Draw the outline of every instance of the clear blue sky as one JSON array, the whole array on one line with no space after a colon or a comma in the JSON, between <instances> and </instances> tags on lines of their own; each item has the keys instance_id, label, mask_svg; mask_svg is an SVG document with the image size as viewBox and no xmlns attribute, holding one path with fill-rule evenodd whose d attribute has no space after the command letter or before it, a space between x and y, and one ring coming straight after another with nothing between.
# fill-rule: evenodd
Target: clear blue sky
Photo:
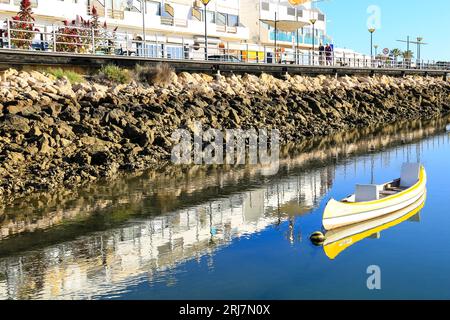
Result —
<instances>
[{"instance_id":1,"label":"clear blue sky","mask_svg":"<svg viewBox=\"0 0 450 320\"><path fill-rule=\"evenodd\" d=\"M360 52L370 53L370 36L367 25L377 23L380 28L374 33L374 44L378 44L380 48L398 48L406 51L406 43L395 42L399 39L406 39L409 34L414 41L418 36L424 37L424 42L430 43L421 49L423 59L433 59L450 61L450 0L325 0L314 4L327 14L328 26L328 33L333 39L336 46L354 49ZM411 49L416 56L416 45L411 45ZM369 14L367 8L371 9Z\"/></svg>"}]
</instances>

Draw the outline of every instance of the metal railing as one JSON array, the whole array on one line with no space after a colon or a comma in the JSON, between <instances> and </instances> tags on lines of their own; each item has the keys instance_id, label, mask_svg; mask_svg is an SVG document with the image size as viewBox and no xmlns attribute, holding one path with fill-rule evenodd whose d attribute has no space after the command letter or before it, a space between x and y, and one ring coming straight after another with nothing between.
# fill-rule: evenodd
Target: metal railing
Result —
<instances>
[{"instance_id":1,"label":"metal railing","mask_svg":"<svg viewBox=\"0 0 450 320\"><path fill-rule=\"evenodd\" d=\"M135 38L131 33L113 31L102 28L88 28L74 24L66 25L38 25L33 22L26 22L7 19L0 31L0 47L9 49L46 51L76 54L103 54L137 56L152 58L188 60L205 60L205 45L193 43L192 39L182 40L181 43L175 44L158 41L158 35L146 35L146 42L139 38ZM223 42L219 45L208 45L208 60L212 61L275 64L287 64L323 67L380 68L391 69L417 69L450 70L450 62L387 56L379 56L375 57L342 51L316 51L291 48L283 48L259 44Z\"/></svg>"}]
</instances>

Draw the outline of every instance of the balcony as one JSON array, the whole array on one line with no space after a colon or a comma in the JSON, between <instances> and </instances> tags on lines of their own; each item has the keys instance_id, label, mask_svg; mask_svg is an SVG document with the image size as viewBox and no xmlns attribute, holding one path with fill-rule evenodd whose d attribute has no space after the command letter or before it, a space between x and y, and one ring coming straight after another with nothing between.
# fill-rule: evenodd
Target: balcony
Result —
<instances>
[{"instance_id":1,"label":"balcony","mask_svg":"<svg viewBox=\"0 0 450 320\"><path fill-rule=\"evenodd\" d=\"M124 12L119 10L116 10L108 9L108 12L107 17L113 19L119 20L123 20L124 18Z\"/></svg>"},{"instance_id":2,"label":"balcony","mask_svg":"<svg viewBox=\"0 0 450 320\"><path fill-rule=\"evenodd\" d=\"M169 17L160 17L161 25L171 26L180 27L187 27L188 25L188 20L184 19L180 19Z\"/></svg>"},{"instance_id":3,"label":"balcony","mask_svg":"<svg viewBox=\"0 0 450 320\"><path fill-rule=\"evenodd\" d=\"M216 25L216 30L217 32L230 33L237 33L238 31L238 27L234 26L218 25Z\"/></svg>"}]
</instances>

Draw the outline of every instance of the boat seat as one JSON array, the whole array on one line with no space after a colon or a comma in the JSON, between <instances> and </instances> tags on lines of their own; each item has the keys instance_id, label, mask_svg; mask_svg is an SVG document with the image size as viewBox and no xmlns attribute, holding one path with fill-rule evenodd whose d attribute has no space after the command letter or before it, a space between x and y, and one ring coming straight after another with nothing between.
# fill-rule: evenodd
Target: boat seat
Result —
<instances>
[{"instance_id":1,"label":"boat seat","mask_svg":"<svg viewBox=\"0 0 450 320\"><path fill-rule=\"evenodd\" d=\"M356 185L355 200L355 202L365 202L369 201L378 200L379 198L379 186L377 185Z\"/></svg>"},{"instance_id":2,"label":"boat seat","mask_svg":"<svg viewBox=\"0 0 450 320\"><path fill-rule=\"evenodd\" d=\"M382 190L384 191L380 191L380 195L383 196L389 196L394 195L398 193L398 191L392 190Z\"/></svg>"},{"instance_id":3,"label":"boat seat","mask_svg":"<svg viewBox=\"0 0 450 320\"><path fill-rule=\"evenodd\" d=\"M402 167L400 181L400 188L409 188L411 187L418 182L419 178L421 164L419 163L404 163Z\"/></svg>"}]
</instances>

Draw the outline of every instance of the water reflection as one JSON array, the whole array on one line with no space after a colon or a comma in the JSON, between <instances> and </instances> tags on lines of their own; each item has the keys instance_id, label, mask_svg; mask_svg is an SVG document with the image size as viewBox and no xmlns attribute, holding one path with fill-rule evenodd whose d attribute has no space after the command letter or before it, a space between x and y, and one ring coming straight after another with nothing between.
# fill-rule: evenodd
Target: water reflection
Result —
<instances>
[{"instance_id":1,"label":"water reflection","mask_svg":"<svg viewBox=\"0 0 450 320\"><path fill-rule=\"evenodd\" d=\"M248 167L193 167L189 168L173 167L148 171L133 177L96 185L70 193L41 194L15 203L0 210L0 299L17 299L42 298L51 299L90 298L109 293L120 295L132 285L144 282L151 284L163 282L168 286L176 286L178 267L187 261L205 261L212 271L215 267L214 254L237 239L257 234L268 228L287 224L287 228L280 228L280 235L294 246L302 240L301 224L296 223L296 217L308 213L317 206L333 185L337 165L355 173L357 161L363 162L365 168L372 168L375 161L381 160L388 167L391 157L420 157L423 146L422 141L413 147L409 144L443 132L449 119L436 119L423 122L419 121L397 124L381 128L370 128L352 131L323 139L307 140L283 149L279 173L272 177L261 176L258 168ZM423 143L439 143L439 139L430 139Z\"/></svg>"},{"instance_id":2,"label":"water reflection","mask_svg":"<svg viewBox=\"0 0 450 320\"><path fill-rule=\"evenodd\" d=\"M88 298L95 294L100 294L112 289L116 291L133 281L133 278L145 273L149 282L156 281L153 274L164 271L188 260L208 256L210 260L210 268L214 268L213 252L237 238L256 233L270 226L279 224L294 214L299 214L310 210L327 188L327 170L321 169L303 176L286 179L266 187L232 195L223 199L212 200L202 204L179 210L157 217L133 220L129 226L112 229L70 242L48 247L28 255L4 259L0 263L0 271L6 279L0 280L0 298Z\"/></svg>"},{"instance_id":3,"label":"water reflection","mask_svg":"<svg viewBox=\"0 0 450 320\"><path fill-rule=\"evenodd\" d=\"M326 239L323 246L325 254L332 260L336 258L340 254L349 247L367 238L372 238L379 239L381 236L381 231L394 227L403 222L409 220L416 222L420 222L420 212L424 206L426 195L424 195L414 203L407 207L395 212L379 218L360 223L354 225L333 230L326 233Z\"/></svg>"}]
</instances>

